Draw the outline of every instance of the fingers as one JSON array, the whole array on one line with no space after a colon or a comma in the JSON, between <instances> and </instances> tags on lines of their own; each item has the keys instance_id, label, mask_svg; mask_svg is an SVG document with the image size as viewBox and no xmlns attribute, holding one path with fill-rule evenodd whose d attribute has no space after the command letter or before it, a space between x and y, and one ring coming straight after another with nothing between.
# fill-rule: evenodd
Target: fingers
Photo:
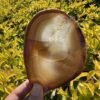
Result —
<instances>
[{"instance_id":1,"label":"fingers","mask_svg":"<svg viewBox=\"0 0 100 100\"><path fill-rule=\"evenodd\" d=\"M27 80L19 86L10 94L4 99L7 100L24 100L24 98L28 92L29 93L31 91L31 93L28 99L29 100L43 100L43 90L42 86L38 84L34 84L34 86L31 85L33 84L30 84L29 80ZM30 90L32 89L32 91ZM32 87L33 87L34 88L32 88Z\"/></svg>"},{"instance_id":2,"label":"fingers","mask_svg":"<svg viewBox=\"0 0 100 100\"><path fill-rule=\"evenodd\" d=\"M28 100L43 100L43 90L42 86L38 84L34 84L33 88L32 89L31 93Z\"/></svg>"},{"instance_id":3,"label":"fingers","mask_svg":"<svg viewBox=\"0 0 100 100\"><path fill-rule=\"evenodd\" d=\"M27 80L15 89L11 94L7 96L5 100L21 100L19 99L24 98L25 95L31 90L32 86L32 83L31 85L28 79Z\"/></svg>"}]
</instances>

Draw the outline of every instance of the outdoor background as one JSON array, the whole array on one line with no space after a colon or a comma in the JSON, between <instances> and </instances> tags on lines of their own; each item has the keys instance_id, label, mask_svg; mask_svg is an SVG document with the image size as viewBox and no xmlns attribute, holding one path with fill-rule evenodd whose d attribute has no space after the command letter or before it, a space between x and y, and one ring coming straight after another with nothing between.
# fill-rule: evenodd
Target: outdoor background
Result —
<instances>
[{"instance_id":1,"label":"outdoor background","mask_svg":"<svg viewBox=\"0 0 100 100\"><path fill-rule=\"evenodd\" d=\"M41 10L49 8L56 8L66 12L67 14L71 16L78 22L83 33L85 37L87 48L87 57L86 64L82 73L76 78L69 83L66 83L66 85L57 89L53 90L50 92L45 96L45 100L100 100L100 0L0 0L0 100L4 100L5 96L6 96L16 87L24 81L27 77L26 75L25 66L23 62L23 53L24 35L26 27L29 22L34 14Z\"/></svg>"}]
</instances>

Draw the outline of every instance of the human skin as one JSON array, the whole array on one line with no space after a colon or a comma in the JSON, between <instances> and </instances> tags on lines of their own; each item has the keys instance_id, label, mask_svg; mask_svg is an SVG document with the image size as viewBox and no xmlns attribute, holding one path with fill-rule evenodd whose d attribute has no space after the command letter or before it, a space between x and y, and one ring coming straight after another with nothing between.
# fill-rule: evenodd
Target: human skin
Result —
<instances>
[{"instance_id":1,"label":"human skin","mask_svg":"<svg viewBox=\"0 0 100 100\"><path fill-rule=\"evenodd\" d=\"M28 79L25 81L14 90L4 99L7 100L43 100L43 91L42 86L38 85L40 84L36 84L32 85L29 81ZM26 98L25 99L26 95L30 92L31 92L29 96Z\"/></svg>"}]
</instances>

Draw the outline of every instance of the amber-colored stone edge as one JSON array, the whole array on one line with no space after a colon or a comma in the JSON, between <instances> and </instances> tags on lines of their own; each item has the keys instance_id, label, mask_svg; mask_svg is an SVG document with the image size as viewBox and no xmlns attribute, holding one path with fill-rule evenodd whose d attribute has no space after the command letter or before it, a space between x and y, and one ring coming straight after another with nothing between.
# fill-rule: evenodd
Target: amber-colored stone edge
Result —
<instances>
[{"instance_id":1,"label":"amber-colored stone edge","mask_svg":"<svg viewBox=\"0 0 100 100\"><path fill-rule=\"evenodd\" d=\"M34 16L33 17L29 23L26 29L24 39L24 50L23 54L24 58L24 62L26 69L28 80L29 78L29 74L27 73L29 73L27 69L29 68L26 67L25 58L25 49L26 45L27 35L28 34L33 23L38 17L44 14L51 13L58 13L62 14L66 16L66 18L70 18L72 21L74 25L75 23L77 29L78 27L79 30L79 35L80 33L83 37L84 39L84 37L81 30L79 26L73 18L69 16L64 12L60 10L56 9L45 9L47 10L42 10L40 11ZM59 86L55 87L56 88L60 87L60 86L65 84L66 83L70 81L80 74L82 71L84 67L84 66L81 66L78 71L74 74L73 75L70 79L66 80L66 82L65 82ZM48 89L46 90L44 88L44 91L50 90L50 89L54 89L55 88L48 87ZM84 40L84 48L86 44L85 42L85 38ZM84 58L85 60L86 58L86 54ZM85 61L84 60L84 64L85 66ZM30 82L32 83L31 80ZM41 82L40 84L42 85ZM26 52L27 52L27 51L26 50ZM86 52L86 51L85 50L85 52Z\"/></svg>"}]
</instances>

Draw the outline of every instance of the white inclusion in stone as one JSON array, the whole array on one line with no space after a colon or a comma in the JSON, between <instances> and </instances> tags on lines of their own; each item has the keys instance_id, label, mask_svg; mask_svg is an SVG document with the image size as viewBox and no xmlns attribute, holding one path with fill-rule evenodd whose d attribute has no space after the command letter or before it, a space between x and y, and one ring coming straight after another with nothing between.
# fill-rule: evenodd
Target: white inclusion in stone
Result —
<instances>
[{"instance_id":1,"label":"white inclusion in stone","mask_svg":"<svg viewBox=\"0 0 100 100\"><path fill-rule=\"evenodd\" d=\"M50 46L52 47L50 47L52 51L52 48L54 52L54 49L56 53L58 50L58 52L62 51L66 51L66 53L69 49L71 40L70 42L71 37L70 39L70 35L72 31L72 30L70 22L65 23L61 23L61 20L60 23L54 25L57 25L53 27L57 27L54 29L54 33L49 39L49 40L51 44Z\"/></svg>"},{"instance_id":2,"label":"white inclusion in stone","mask_svg":"<svg viewBox=\"0 0 100 100\"><path fill-rule=\"evenodd\" d=\"M53 18L48 18L50 19L43 20L43 23L42 21L38 27L38 29L36 35L36 40L47 42L49 41L49 36L50 38L53 32L52 19Z\"/></svg>"},{"instance_id":3,"label":"white inclusion in stone","mask_svg":"<svg viewBox=\"0 0 100 100\"><path fill-rule=\"evenodd\" d=\"M67 52L68 51L70 46L71 46L71 34L74 34L72 33L72 29L71 25L70 20L68 20L64 19L64 18L61 14L59 15L55 14L55 16L52 16L47 19L43 20L38 27L36 38L36 40L43 41L43 42L47 42L48 44L49 45L45 44L47 45L43 44L46 46L50 49L50 51L58 52L65 51Z\"/></svg>"}]
</instances>

